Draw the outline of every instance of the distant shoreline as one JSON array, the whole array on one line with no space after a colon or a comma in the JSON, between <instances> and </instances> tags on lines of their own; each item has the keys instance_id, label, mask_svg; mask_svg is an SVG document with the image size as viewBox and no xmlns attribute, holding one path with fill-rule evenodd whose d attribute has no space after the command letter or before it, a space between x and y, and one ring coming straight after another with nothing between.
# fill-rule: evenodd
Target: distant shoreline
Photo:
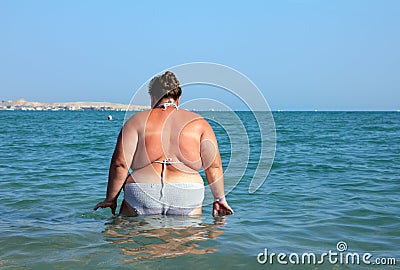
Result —
<instances>
[{"instance_id":1,"label":"distant shoreline","mask_svg":"<svg viewBox=\"0 0 400 270\"><path fill-rule=\"evenodd\" d=\"M22 98L17 100L3 100L0 104L0 111L141 111L150 109L150 106L115 103L105 102L59 102L47 103L28 101ZM400 109L394 110L350 110L352 109L344 110L323 110L286 110L276 109L270 111L274 113L287 112L360 112L400 112ZM204 109L190 109L193 111L222 111L224 110ZM236 111L251 111L249 110L233 110Z\"/></svg>"},{"instance_id":2,"label":"distant shoreline","mask_svg":"<svg viewBox=\"0 0 400 270\"><path fill-rule=\"evenodd\" d=\"M0 110L5 110L12 111L16 110L27 111L138 111L145 110L150 108L150 106L135 105L115 103L105 102L59 102L47 103L28 101L23 98L14 101L12 100L3 100L0 104Z\"/></svg>"}]
</instances>

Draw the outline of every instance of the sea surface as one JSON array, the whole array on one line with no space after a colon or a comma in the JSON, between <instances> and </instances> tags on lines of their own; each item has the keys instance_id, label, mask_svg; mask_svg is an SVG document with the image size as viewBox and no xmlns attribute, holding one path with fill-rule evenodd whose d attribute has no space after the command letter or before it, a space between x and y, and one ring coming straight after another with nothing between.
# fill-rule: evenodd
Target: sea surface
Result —
<instances>
[{"instance_id":1,"label":"sea surface","mask_svg":"<svg viewBox=\"0 0 400 270\"><path fill-rule=\"evenodd\" d=\"M268 146L271 141L263 137L251 112L238 112L234 115L223 112L208 112L204 114L213 126L218 139L225 170L229 167L229 181L238 182L226 197L236 214L232 216L212 218L210 204L203 205L203 216L195 218L172 216L113 217L109 209L92 210L95 204L104 199L110 160L119 131L124 121L125 112L86 112L68 111L48 112L0 111L0 269L400 269L400 112L273 112L276 129L276 150L273 165L265 181L255 193L249 193L249 186L258 164L262 171L268 171L268 164L259 164L261 142ZM361 263L347 263L344 259L349 252L359 254ZM239 119L246 129L232 129L228 132L225 128ZM235 137L248 138L248 145L232 144ZM316 262L311 259L302 263L303 253L316 254ZM364 254L370 252L369 265L361 261ZM397 265L378 265L376 259L388 263ZM106 121L109 114L113 115L114 121ZM240 171L244 163L246 167L245 172Z\"/></svg>"}]
</instances>

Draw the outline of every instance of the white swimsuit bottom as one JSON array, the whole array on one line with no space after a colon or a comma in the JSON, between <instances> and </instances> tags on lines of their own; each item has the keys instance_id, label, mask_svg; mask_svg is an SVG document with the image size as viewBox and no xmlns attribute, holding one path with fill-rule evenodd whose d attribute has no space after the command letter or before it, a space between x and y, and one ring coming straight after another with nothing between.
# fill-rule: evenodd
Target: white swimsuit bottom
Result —
<instances>
[{"instance_id":1,"label":"white swimsuit bottom","mask_svg":"<svg viewBox=\"0 0 400 270\"><path fill-rule=\"evenodd\" d=\"M138 183L127 183L124 188L124 200L134 209L137 214L142 215L162 214L165 215L187 215L202 204L204 197L204 185L199 183L182 183L160 184Z\"/></svg>"}]
</instances>

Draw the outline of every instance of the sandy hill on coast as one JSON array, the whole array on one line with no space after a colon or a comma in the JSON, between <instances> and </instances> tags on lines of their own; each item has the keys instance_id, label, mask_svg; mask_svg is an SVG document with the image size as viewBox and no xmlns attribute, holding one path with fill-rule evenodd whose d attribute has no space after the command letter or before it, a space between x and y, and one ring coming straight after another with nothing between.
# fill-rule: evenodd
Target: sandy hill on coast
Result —
<instances>
[{"instance_id":1,"label":"sandy hill on coast","mask_svg":"<svg viewBox=\"0 0 400 270\"><path fill-rule=\"evenodd\" d=\"M44 103L33 101L28 101L23 98L16 100L3 100L0 104L0 109L7 110L118 110L122 111L129 110L142 110L150 108L148 106L134 105L117 103L103 102L60 102Z\"/></svg>"}]
</instances>

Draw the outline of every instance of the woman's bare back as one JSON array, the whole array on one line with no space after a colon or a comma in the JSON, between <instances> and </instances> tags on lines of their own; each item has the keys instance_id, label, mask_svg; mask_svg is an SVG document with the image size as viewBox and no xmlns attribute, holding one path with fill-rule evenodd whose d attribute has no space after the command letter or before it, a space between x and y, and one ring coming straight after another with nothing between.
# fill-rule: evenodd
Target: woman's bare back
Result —
<instances>
[{"instance_id":1,"label":"woman's bare back","mask_svg":"<svg viewBox=\"0 0 400 270\"><path fill-rule=\"evenodd\" d=\"M163 169L163 165L155 162L170 158L172 162L182 162L178 164L171 164L166 167L165 181L171 183L204 183L198 171L202 166L200 147L202 134L203 134L206 122L200 115L184 110L177 110L171 107L167 107L164 111L162 107L138 113L135 115L126 123L125 128L133 130L126 134L136 133L137 139L131 168L133 172L127 180L127 183L131 182L144 183L160 183L160 177ZM125 143L129 144L133 142L126 138Z\"/></svg>"}]
</instances>

